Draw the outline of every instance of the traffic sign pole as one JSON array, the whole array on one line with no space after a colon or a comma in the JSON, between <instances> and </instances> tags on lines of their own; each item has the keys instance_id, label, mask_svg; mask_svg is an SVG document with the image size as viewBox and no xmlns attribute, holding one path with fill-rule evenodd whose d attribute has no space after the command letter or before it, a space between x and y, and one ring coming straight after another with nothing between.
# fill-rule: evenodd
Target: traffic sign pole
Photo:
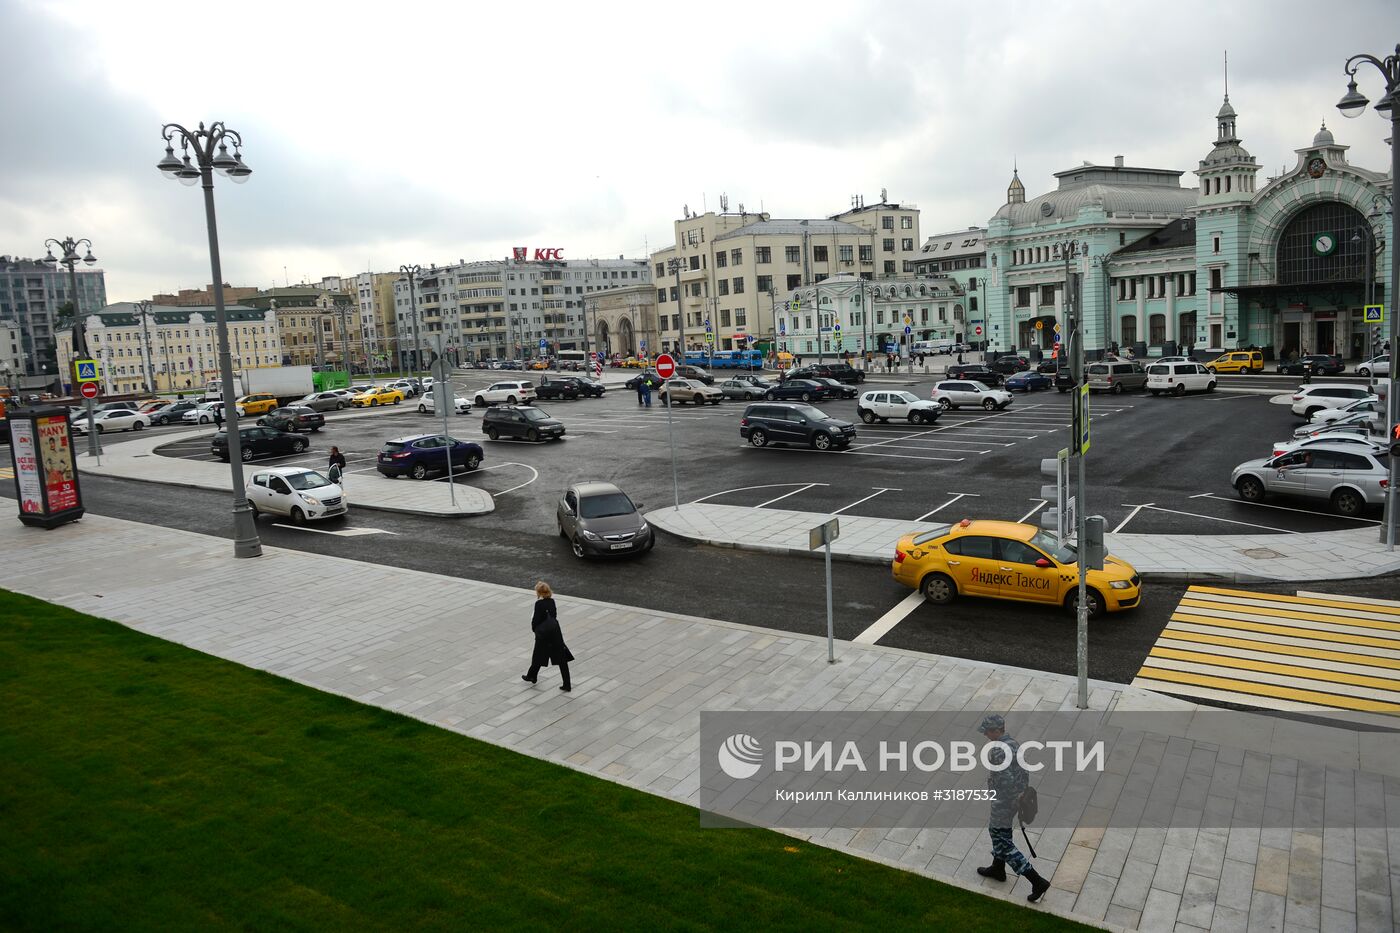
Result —
<instances>
[{"instance_id":1,"label":"traffic sign pole","mask_svg":"<svg viewBox=\"0 0 1400 933\"><path fill-rule=\"evenodd\" d=\"M673 486L675 509L679 511L678 475L672 411L672 392L666 391L666 403L673 478ZM658 376L665 380L671 378L676 372L675 360L668 354L663 353L657 358L656 367Z\"/></svg>"}]
</instances>

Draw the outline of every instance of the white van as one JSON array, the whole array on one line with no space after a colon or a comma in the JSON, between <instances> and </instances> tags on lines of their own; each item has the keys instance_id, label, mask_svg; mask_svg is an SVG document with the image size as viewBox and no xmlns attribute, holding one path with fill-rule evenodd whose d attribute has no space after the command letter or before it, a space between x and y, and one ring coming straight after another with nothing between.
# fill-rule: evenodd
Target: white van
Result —
<instances>
[{"instance_id":1,"label":"white van","mask_svg":"<svg viewBox=\"0 0 1400 933\"><path fill-rule=\"evenodd\" d=\"M1146 388L1155 397L1165 392L1180 396L1189 391L1198 391L1211 392L1217 387L1217 377L1204 366L1195 362L1174 362L1170 363L1155 363L1148 366Z\"/></svg>"},{"instance_id":2,"label":"white van","mask_svg":"<svg viewBox=\"0 0 1400 933\"><path fill-rule=\"evenodd\" d=\"M947 340L940 341L916 341L912 346L912 353L916 355L919 354L931 355L944 354L951 354L953 345L952 342Z\"/></svg>"}]
</instances>

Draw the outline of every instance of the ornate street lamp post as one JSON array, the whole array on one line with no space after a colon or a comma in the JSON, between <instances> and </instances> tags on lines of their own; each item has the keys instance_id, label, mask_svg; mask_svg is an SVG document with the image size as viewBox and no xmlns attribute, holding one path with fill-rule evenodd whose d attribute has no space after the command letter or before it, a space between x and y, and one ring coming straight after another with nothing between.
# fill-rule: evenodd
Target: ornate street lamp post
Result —
<instances>
[{"instance_id":1,"label":"ornate street lamp post","mask_svg":"<svg viewBox=\"0 0 1400 933\"><path fill-rule=\"evenodd\" d=\"M43 262L50 265L61 264L67 267L69 275L69 300L73 311L72 334L72 349L75 358L89 358L86 336L85 317L79 307L75 266L80 260L88 265L96 264L97 259L92 253L90 240L67 237L61 240L49 239L44 242L48 251ZM94 421L94 403L92 399L86 399L86 411L89 454L96 459L100 448ZM52 252L56 245L60 250L63 258L56 258ZM80 258L77 249L86 244L86 254Z\"/></svg>"},{"instance_id":2,"label":"ornate street lamp post","mask_svg":"<svg viewBox=\"0 0 1400 933\"><path fill-rule=\"evenodd\" d=\"M1338 103L1338 108L1346 117L1358 117L1370 101L1357 89L1356 74L1362 63L1371 63L1381 74L1385 83L1385 94L1375 105L1375 110L1389 119L1391 130L1390 142L1392 163L1391 174L1392 183L1400 174L1400 43L1393 54L1382 59L1368 54L1355 55L1347 60L1343 70L1349 79L1346 93ZM1394 257L1395 244L1400 243L1400 230L1394 209L1391 213L1391 246L1392 254L1390 282L1385 296L1389 319L1389 338L1392 361L1400 344L1400 324L1397 320L1396 298L1400 291L1400 271ZM1385 513L1380 538L1391 551L1395 547L1397 527L1397 483L1400 479L1400 458L1392 456L1389 460L1389 478L1385 501ZM1397 397L1397 390L1400 386L1400 373L1392 362L1386 388L1386 430L1391 432L1400 420L1400 401Z\"/></svg>"},{"instance_id":3,"label":"ornate street lamp post","mask_svg":"<svg viewBox=\"0 0 1400 933\"><path fill-rule=\"evenodd\" d=\"M215 304L220 375L223 386L224 415L234 500L233 506L235 558L261 557L261 544L256 528L254 515L246 498L242 467L242 457L233 371L219 251L212 177L215 171L236 183L244 183L252 171L241 159L241 135L229 129L221 121L212 123L207 129L201 121L197 130L191 131L178 124L167 124L162 127L162 138L167 142L166 153L156 167L166 175L189 187L202 182ZM183 158L176 157L173 147L175 139L181 142ZM233 155L228 152L230 142L234 148Z\"/></svg>"}]
</instances>

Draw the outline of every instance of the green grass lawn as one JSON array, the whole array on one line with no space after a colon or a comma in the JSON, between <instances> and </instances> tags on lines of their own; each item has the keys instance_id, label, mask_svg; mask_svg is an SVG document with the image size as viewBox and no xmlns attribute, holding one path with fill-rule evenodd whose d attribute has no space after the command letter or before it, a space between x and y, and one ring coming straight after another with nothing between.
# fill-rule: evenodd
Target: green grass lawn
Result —
<instances>
[{"instance_id":1,"label":"green grass lawn","mask_svg":"<svg viewBox=\"0 0 1400 933\"><path fill-rule=\"evenodd\" d=\"M761 830L701 830L696 810L223 661L61 607L0 591L0 827L0 926L6 929L447 928L703 929L707 928L1049 930L1074 924Z\"/></svg>"}]
</instances>

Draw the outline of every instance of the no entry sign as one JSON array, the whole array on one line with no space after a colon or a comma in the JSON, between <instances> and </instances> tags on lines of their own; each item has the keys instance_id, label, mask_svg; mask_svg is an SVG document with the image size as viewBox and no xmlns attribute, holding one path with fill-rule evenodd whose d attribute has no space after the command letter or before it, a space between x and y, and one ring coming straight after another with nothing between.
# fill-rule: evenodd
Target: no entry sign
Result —
<instances>
[{"instance_id":1,"label":"no entry sign","mask_svg":"<svg viewBox=\"0 0 1400 933\"><path fill-rule=\"evenodd\" d=\"M668 354L662 354L657 358L656 365L657 375L664 379L670 379L675 373L675 363L673 358Z\"/></svg>"},{"instance_id":2,"label":"no entry sign","mask_svg":"<svg viewBox=\"0 0 1400 933\"><path fill-rule=\"evenodd\" d=\"M99 390L98 384L94 382L83 382L80 387L80 391L82 396L87 399L92 399L97 397Z\"/></svg>"}]
</instances>

